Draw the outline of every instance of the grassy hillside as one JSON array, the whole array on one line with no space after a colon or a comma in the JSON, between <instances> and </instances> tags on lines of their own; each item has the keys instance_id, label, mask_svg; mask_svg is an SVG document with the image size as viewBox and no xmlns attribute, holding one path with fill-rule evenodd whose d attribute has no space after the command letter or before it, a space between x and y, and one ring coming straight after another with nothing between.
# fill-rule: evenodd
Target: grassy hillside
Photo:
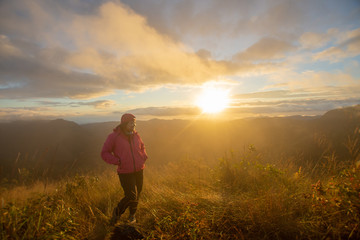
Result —
<instances>
[{"instance_id":1,"label":"grassy hillside","mask_svg":"<svg viewBox=\"0 0 360 240\"><path fill-rule=\"evenodd\" d=\"M133 227L146 239L360 239L360 112L358 106L329 112L320 118L271 118L229 121L174 121L154 120L138 123L138 129L146 144L149 156L145 173L145 183L137 215L138 223ZM30 123L22 122L0 125L0 142L6 145L0 156L2 170L1 176L7 175L14 178L3 179L0 186L0 239L114 239L125 225L126 213L115 230L107 224L112 211L123 195L115 168L102 161L99 155L104 140L116 123L80 125L62 120ZM13 160L3 157L8 153L15 154ZM10 164L7 169L4 163Z\"/></svg>"},{"instance_id":2,"label":"grassy hillside","mask_svg":"<svg viewBox=\"0 0 360 240\"><path fill-rule=\"evenodd\" d=\"M247 149L236 152L230 152L210 164L206 158L186 158L160 166L151 164L145 171L145 185L137 214L138 222L135 227L145 239L360 239L360 168L359 164L360 156L358 150L347 164L339 165L335 160L337 155L324 156L326 164L316 166L312 169L306 168L299 168L293 164L293 159L268 161L265 155L257 150L251 144ZM112 239L115 230L106 224L111 211L123 194L114 169L109 168L101 174L80 175L49 184L38 182L32 186L1 190L0 239ZM359 129L356 130L352 144L359 150ZM119 224L123 226L128 213L124 214Z\"/></svg>"}]
</instances>

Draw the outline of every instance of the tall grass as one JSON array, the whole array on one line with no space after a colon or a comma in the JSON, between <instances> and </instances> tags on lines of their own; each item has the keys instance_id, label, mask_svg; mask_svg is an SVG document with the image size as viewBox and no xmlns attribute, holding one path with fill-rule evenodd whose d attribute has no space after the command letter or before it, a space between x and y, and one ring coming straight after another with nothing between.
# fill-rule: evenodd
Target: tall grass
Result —
<instances>
[{"instance_id":1,"label":"tall grass","mask_svg":"<svg viewBox=\"0 0 360 240\"><path fill-rule=\"evenodd\" d=\"M316 164L311 167L297 167L288 162L269 162L252 146L242 152L231 152L218 159L216 167L208 163L211 160L186 158L177 162L171 162L161 167L149 165L145 172L145 184L137 214L138 222L135 226L146 239L360 239L360 168L357 164L358 154L355 139L348 138L348 143L352 158L345 164L339 164L336 154L321 156L326 165ZM23 192L32 192L24 197L15 197L10 195L12 190L2 190L1 195L3 202L0 215L0 239L108 239L113 229L107 223L112 210L123 195L115 170L108 170L100 174L81 175L56 182L46 192L40 187L38 192L30 190L38 186L23 188ZM126 220L126 215L120 221Z\"/></svg>"}]
</instances>

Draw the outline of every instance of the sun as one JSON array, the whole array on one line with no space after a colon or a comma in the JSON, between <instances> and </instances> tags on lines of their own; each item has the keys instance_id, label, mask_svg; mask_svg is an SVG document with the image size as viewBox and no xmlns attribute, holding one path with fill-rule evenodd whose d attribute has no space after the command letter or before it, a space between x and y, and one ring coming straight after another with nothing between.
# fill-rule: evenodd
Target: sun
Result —
<instances>
[{"instance_id":1,"label":"sun","mask_svg":"<svg viewBox=\"0 0 360 240\"><path fill-rule=\"evenodd\" d=\"M215 114L220 112L227 108L230 100L229 99L229 91L224 89L212 87L205 87L202 92L198 97L196 101L196 105L201 108L203 113Z\"/></svg>"}]
</instances>

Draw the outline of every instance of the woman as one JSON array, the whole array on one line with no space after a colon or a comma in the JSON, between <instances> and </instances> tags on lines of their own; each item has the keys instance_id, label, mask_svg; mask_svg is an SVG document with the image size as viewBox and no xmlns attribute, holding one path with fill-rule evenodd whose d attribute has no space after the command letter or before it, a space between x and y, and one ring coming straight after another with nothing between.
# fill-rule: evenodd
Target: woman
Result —
<instances>
[{"instance_id":1,"label":"woman","mask_svg":"<svg viewBox=\"0 0 360 240\"><path fill-rule=\"evenodd\" d=\"M136 119L134 115L127 113L121 117L121 122L107 138L103 146L101 154L102 159L109 164L113 164L118 166L117 170L121 185L124 191L124 196L114 209L110 223L113 226L128 207L130 212L128 220L131 224L136 222L135 213L137 208L139 197L143 184L143 171L147 157L143 141L135 130L136 123Z\"/></svg>"}]
</instances>

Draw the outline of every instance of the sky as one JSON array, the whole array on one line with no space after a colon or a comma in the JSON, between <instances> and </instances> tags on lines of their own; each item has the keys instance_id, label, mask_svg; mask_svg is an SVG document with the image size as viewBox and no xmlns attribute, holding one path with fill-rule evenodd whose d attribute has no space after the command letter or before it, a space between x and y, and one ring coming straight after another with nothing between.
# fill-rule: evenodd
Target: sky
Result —
<instances>
[{"instance_id":1,"label":"sky","mask_svg":"<svg viewBox=\"0 0 360 240\"><path fill-rule=\"evenodd\" d=\"M0 0L0 121L61 118L82 123L119 120L123 113L131 112L140 120L157 118L164 119L220 118L231 119L254 117L304 115L309 116L320 115L331 109L356 105L360 103L360 0L255 0L251 1L231 0L117 0L31 0ZM229 98L228 107L218 114L206 114L196 104L196 99L209 88L226 90Z\"/></svg>"}]
</instances>

